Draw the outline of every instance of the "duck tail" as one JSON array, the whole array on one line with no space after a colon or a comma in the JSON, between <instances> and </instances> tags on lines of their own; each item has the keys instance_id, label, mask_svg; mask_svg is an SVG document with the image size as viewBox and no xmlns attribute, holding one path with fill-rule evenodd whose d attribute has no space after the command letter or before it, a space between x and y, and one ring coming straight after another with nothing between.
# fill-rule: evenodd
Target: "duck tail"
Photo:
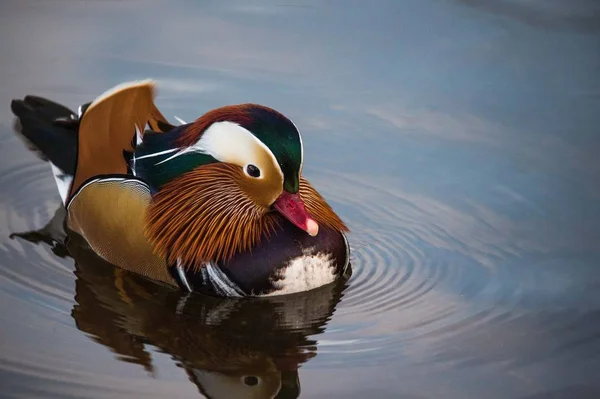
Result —
<instances>
[{"instance_id":1,"label":"duck tail","mask_svg":"<svg viewBox=\"0 0 600 399\"><path fill-rule=\"evenodd\" d=\"M64 204L70 188L76 165L78 140L77 136L78 120L78 115L66 107L57 103L41 97L28 95L21 99L16 99L11 102L11 109L16 118L14 126L15 133L22 139L27 147L34 152L43 160L48 161L51 165L58 189Z\"/></svg>"}]
</instances>

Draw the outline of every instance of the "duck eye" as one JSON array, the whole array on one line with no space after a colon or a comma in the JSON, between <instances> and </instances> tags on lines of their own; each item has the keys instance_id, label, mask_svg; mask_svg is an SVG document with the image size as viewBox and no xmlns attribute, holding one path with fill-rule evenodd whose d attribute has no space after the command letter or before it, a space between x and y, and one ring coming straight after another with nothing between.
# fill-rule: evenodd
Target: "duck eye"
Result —
<instances>
[{"instance_id":1,"label":"duck eye","mask_svg":"<svg viewBox=\"0 0 600 399\"><path fill-rule=\"evenodd\" d=\"M244 383L248 386L254 386L258 384L259 382L258 378L255 376L247 376L245 377L244 378Z\"/></svg>"},{"instance_id":2,"label":"duck eye","mask_svg":"<svg viewBox=\"0 0 600 399\"><path fill-rule=\"evenodd\" d=\"M256 178L260 177L261 173L259 169L255 165L251 164L248 164L246 167L246 173L250 176Z\"/></svg>"}]
</instances>

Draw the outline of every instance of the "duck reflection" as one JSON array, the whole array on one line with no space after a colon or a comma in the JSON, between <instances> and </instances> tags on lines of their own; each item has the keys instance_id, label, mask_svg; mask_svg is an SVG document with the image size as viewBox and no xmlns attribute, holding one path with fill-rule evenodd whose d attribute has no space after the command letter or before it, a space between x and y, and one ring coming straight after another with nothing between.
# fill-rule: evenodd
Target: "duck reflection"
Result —
<instances>
[{"instance_id":1,"label":"duck reflection","mask_svg":"<svg viewBox=\"0 0 600 399\"><path fill-rule=\"evenodd\" d=\"M71 255L75 261L76 286L75 303L72 312L77 328L91 336L93 340L111 349L120 360L140 365L150 373L154 373L153 358L146 345L151 345L170 355L179 367L183 368L200 393L209 398L297 398L301 392L297 369L317 354L316 339L309 337L323 332L343 294L346 284L344 280L307 292L292 295L242 299L213 297L185 293L113 267L93 253L79 236L63 229L64 211L62 206L43 229L11 235L33 242L46 242L58 256Z\"/></svg>"}]
</instances>

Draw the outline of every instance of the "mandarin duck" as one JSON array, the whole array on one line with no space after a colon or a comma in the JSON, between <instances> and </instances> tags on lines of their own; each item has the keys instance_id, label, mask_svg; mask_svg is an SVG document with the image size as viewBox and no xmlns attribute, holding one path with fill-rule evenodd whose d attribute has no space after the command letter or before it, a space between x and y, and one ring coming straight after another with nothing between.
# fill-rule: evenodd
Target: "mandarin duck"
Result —
<instances>
[{"instance_id":1,"label":"mandarin duck","mask_svg":"<svg viewBox=\"0 0 600 399\"><path fill-rule=\"evenodd\" d=\"M350 250L345 234L349 229L322 197L302 175L304 150L301 135L292 121L274 109L256 104L229 105L209 111L191 123L171 125L155 105L156 84L151 80L121 84L107 91L75 111L42 97L30 96L11 102L11 109L17 118L16 129L28 145L50 163L66 213L65 223L68 230L82 237L94 253L115 266L188 291L231 297L277 295L306 291L322 286L350 273Z\"/></svg>"}]
</instances>

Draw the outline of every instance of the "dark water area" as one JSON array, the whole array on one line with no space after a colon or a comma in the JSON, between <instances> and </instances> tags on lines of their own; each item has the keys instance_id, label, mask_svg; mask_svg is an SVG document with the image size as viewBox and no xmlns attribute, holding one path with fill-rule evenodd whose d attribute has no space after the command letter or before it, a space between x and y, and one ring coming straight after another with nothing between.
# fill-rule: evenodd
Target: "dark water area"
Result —
<instances>
[{"instance_id":1,"label":"dark water area","mask_svg":"<svg viewBox=\"0 0 600 399\"><path fill-rule=\"evenodd\" d=\"M600 3L589 0L457 0L256 2L15 0L0 2L0 354L0 397L13 398L273 398L498 398L539 399L600 398ZM26 148L12 130L11 99L34 93L76 108L119 82L151 77L158 81L157 105L172 122L175 115L189 122L213 107L251 101L271 106L293 119L303 135L305 152L304 173L351 227L352 273L351 279L298 295L246 300L229 300L183 294L113 268L81 248L60 246L60 200L49 166ZM19 238L10 234L34 231Z\"/></svg>"}]
</instances>

